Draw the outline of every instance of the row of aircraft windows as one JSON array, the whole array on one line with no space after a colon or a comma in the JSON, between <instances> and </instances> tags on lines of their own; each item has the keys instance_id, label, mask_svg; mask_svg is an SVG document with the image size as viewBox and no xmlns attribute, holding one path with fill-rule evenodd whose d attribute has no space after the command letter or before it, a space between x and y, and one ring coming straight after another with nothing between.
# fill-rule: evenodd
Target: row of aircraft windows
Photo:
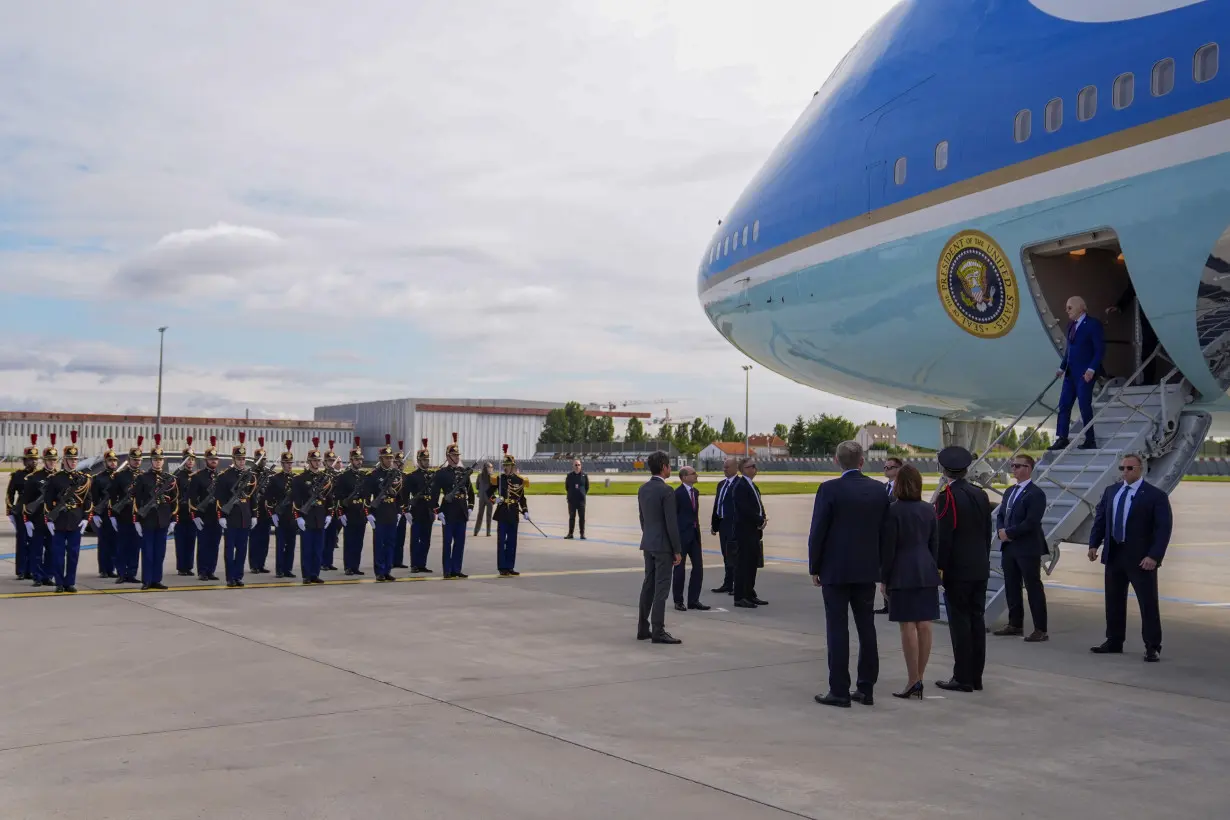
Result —
<instances>
[{"instance_id":1,"label":"row of aircraft windows","mask_svg":"<svg viewBox=\"0 0 1230 820\"><path fill-rule=\"evenodd\" d=\"M712 246L709 256L709 263L711 264L721 258L729 255L732 250L738 250L741 242L743 247L748 247L750 231L750 242L758 242L760 228L758 219L750 226L745 225L741 230L735 231Z\"/></svg>"},{"instance_id":2,"label":"row of aircraft windows","mask_svg":"<svg viewBox=\"0 0 1230 820\"><path fill-rule=\"evenodd\" d=\"M1210 43L1197 50L1193 59L1193 78L1196 83L1208 82L1216 77L1219 67L1219 48L1217 43ZM1174 58L1165 58L1155 64L1152 70L1150 88L1153 97L1162 97L1174 90L1176 71ZM1133 104L1135 96L1135 75L1129 72L1116 77L1112 87L1112 104L1115 110L1123 110ZM1098 102L1098 88L1092 85L1084 88L1078 93L1076 111L1078 121L1088 121L1096 115ZM1048 102L1044 110L1044 127L1047 133L1054 133L1063 126L1063 98L1055 98ZM1030 109L1022 109L1016 116L1014 124L1014 138L1017 143L1023 143L1030 138L1032 131L1032 113Z\"/></svg>"}]
</instances>

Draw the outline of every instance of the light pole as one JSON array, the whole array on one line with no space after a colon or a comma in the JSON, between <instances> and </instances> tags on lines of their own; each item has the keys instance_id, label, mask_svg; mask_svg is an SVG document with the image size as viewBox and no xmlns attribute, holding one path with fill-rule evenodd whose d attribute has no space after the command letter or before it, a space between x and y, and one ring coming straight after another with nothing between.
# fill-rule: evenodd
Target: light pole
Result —
<instances>
[{"instance_id":1,"label":"light pole","mask_svg":"<svg viewBox=\"0 0 1230 820\"><path fill-rule=\"evenodd\" d=\"M750 457L750 428L749 424L750 412L750 371L753 367L749 365L743 365L742 368L745 372L745 458Z\"/></svg>"},{"instance_id":2,"label":"light pole","mask_svg":"<svg viewBox=\"0 0 1230 820\"><path fill-rule=\"evenodd\" d=\"M156 434L161 436L161 404L162 386L163 356L165 333L169 326L163 326L158 328L160 336L159 366L158 375L157 401L156 422Z\"/></svg>"}]
</instances>

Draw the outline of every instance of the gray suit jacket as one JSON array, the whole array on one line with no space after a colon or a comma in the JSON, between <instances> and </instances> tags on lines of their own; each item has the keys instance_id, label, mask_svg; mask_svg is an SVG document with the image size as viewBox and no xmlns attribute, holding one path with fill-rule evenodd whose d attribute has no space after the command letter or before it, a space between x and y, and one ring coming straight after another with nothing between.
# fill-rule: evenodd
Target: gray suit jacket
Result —
<instances>
[{"instance_id":1,"label":"gray suit jacket","mask_svg":"<svg viewBox=\"0 0 1230 820\"><path fill-rule=\"evenodd\" d=\"M681 541L678 526L674 489L655 475L638 490L638 502L642 536L639 549L648 552L662 552L677 555L681 554Z\"/></svg>"}]
</instances>

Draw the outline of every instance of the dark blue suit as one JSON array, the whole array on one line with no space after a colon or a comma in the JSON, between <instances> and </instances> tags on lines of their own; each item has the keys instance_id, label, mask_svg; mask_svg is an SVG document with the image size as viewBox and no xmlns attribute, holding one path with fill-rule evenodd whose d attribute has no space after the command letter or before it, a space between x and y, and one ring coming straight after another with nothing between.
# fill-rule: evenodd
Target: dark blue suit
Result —
<instances>
[{"instance_id":1,"label":"dark blue suit","mask_svg":"<svg viewBox=\"0 0 1230 820\"><path fill-rule=\"evenodd\" d=\"M1079 324L1070 328L1065 355L1060 368L1063 372L1063 383L1059 403L1056 432L1058 440L1067 440L1069 435L1071 411L1074 403L1079 402L1082 425L1088 424L1093 416L1092 403L1093 381L1084 381L1085 372L1092 370L1095 376L1101 369L1105 347L1103 326L1100 321L1086 314ZM1085 442L1094 443L1094 432L1090 428L1086 433Z\"/></svg>"},{"instance_id":2,"label":"dark blue suit","mask_svg":"<svg viewBox=\"0 0 1230 820\"><path fill-rule=\"evenodd\" d=\"M1122 648L1125 639L1127 594L1129 583L1135 592L1141 612L1142 634L1146 648L1160 650L1162 637L1158 599L1157 570L1143 570L1139 565L1145 557L1152 557L1160 567L1171 536L1173 521L1169 499L1164 492L1142 480L1137 490L1116 501L1126 485L1120 482L1107 489L1098 505L1090 538L1090 548L1104 547L1100 560L1105 566L1106 639L1114 648ZM1116 537L1117 512L1122 519L1122 540ZM1126 506L1126 517L1120 513ZM1131 503L1124 503L1129 495Z\"/></svg>"},{"instance_id":3,"label":"dark blue suit","mask_svg":"<svg viewBox=\"0 0 1230 820\"><path fill-rule=\"evenodd\" d=\"M723 591L733 594L734 568L737 555L737 544L735 540L734 527L735 516L734 509L734 496L730 489L733 485L734 478L724 478L717 486L711 521L711 532L719 535L719 545L722 552L724 564L724 577L722 585L713 591L718 593Z\"/></svg>"},{"instance_id":4,"label":"dark blue suit","mask_svg":"<svg viewBox=\"0 0 1230 820\"><path fill-rule=\"evenodd\" d=\"M685 485L675 488L676 500L676 510L681 546L682 560L673 569L672 581L673 597L676 604L684 604L683 593L685 571L684 560L690 561L692 569L688 585L687 606L698 604L703 578L703 567L700 529L698 512L699 500L696 490Z\"/></svg>"},{"instance_id":5,"label":"dark blue suit","mask_svg":"<svg viewBox=\"0 0 1230 820\"><path fill-rule=\"evenodd\" d=\"M878 677L878 652L874 619L875 584L881 579L881 561L887 542L890 501L882 484L853 469L837 479L824 481L817 490L809 538L809 574L818 577L822 588L825 606L829 672L829 693L838 697L848 697L850 688L848 609L853 614L859 641L857 689L870 693Z\"/></svg>"},{"instance_id":6,"label":"dark blue suit","mask_svg":"<svg viewBox=\"0 0 1230 820\"><path fill-rule=\"evenodd\" d=\"M1046 633L1048 629L1047 605L1041 578L1041 557L1049 552L1041 522L1047 506L1046 493L1031 481L1022 490L1017 484L1007 491L996 515L996 530L1004 529L1009 539L1001 543L1002 565L1008 611L1009 627L1023 631L1024 605L1021 589L1024 585L1035 630Z\"/></svg>"}]
</instances>

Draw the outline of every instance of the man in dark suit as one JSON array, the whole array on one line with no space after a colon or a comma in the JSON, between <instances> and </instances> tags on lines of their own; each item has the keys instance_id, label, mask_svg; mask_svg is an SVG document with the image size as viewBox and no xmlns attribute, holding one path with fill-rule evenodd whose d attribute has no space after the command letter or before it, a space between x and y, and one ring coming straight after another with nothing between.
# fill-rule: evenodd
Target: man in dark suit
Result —
<instances>
[{"instance_id":1,"label":"man in dark suit","mask_svg":"<svg viewBox=\"0 0 1230 820\"><path fill-rule=\"evenodd\" d=\"M703 567L698 494L694 486L698 478L696 470L691 467L682 467L679 474L681 486L675 489L678 524L683 558L687 559L691 566L691 575L687 585L688 591L686 607L684 603L685 568L683 561L674 566L672 577L672 589L675 607L679 611L690 609L704 611L712 608L702 603L699 598L703 580Z\"/></svg>"},{"instance_id":2,"label":"man in dark suit","mask_svg":"<svg viewBox=\"0 0 1230 820\"><path fill-rule=\"evenodd\" d=\"M768 523L760 493L754 482L758 467L754 458L745 458L739 463L740 475L733 479L728 494L733 497L734 515L734 534L736 545L734 576L734 606L742 608L754 608L769 604L757 596L755 589L757 570L763 563L763 530Z\"/></svg>"},{"instance_id":3,"label":"man in dark suit","mask_svg":"<svg viewBox=\"0 0 1230 820\"><path fill-rule=\"evenodd\" d=\"M1093 417L1092 402L1094 380L1101 367L1105 348L1103 326L1099 320L1087 314L1083 297L1073 296L1066 303L1066 312L1071 322L1069 329L1065 354L1059 370L1063 380L1057 418L1056 439L1050 450L1064 449L1070 444L1069 433L1071 412L1074 403L1079 403L1082 425L1087 425ZM1079 449L1095 449L1096 445L1093 427L1089 428Z\"/></svg>"},{"instance_id":4,"label":"man in dark suit","mask_svg":"<svg viewBox=\"0 0 1230 820\"><path fill-rule=\"evenodd\" d=\"M885 460L884 471L886 480L885 492L891 503L895 502L895 489L896 479L903 464L900 458L890 456ZM888 603L888 591L885 587L882 591L883 600L881 608L875 610L875 614L887 614L889 610Z\"/></svg>"},{"instance_id":5,"label":"man in dark suit","mask_svg":"<svg viewBox=\"0 0 1230 820\"><path fill-rule=\"evenodd\" d=\"M675 491L664 480L671 475L669 456L660 450L649 456L648 466L652 476L638 491L639 516L642 533L640 548L644 553L645 573L639 603L638 640L652 639L652 643L677 644L682 642L665 631L664 624L666 598L670 591L672 566L680 564L682 554L677 512Z\"/></svg>"},{"instance_id":6,"label":"man in dark suit","mask_svg":"<svg viewBox=\"0 0 1230 820\"><path fill-rule=\"evenodd\" d=\"M935 502L939 545L938 567L941 575L954 658L954 672L948 681L937 681L936 686L944 690L966 692L981 690L986 648L985 607L986 592L990 571L989 555L992 535L992 507L986 492L965 479L967 469L973 460L972 454L964 447L948 447L938 453L938 460L948 482Z\"/></svg>"},{"instance_id":7,"label":"man in dark suit","mask_svg":"<svg viewBox=\"0 0 1230 820\"><path fill-rule=\"evenodd\" d=\"M1121 653L1125 639L1127 595L1129 583L1135 592L1140 609L1146 662L1159 662L1162 636L1158 598L1157 569L1164 558L1172 530L1172 512L1167 494L1143 480L1143 462L1140 456L1131 454L1123 457L1119 466L1123 481L1108 488L1098 505L1090 538L1089 561L1097 560L1099 546L1104 546L1102 562L1105 566L1106 641L1090 650L1098 654Z\"/></svg>"},{"instance_id":8,"label":"man in dark suit","mask_svg":"<svg viewBox=\"0 0 1230 820\"><path fill-rule=\"evenodd\" d=\"M1031 481L1035 460L1027 454L1019 454L1012 459L1011 468L1017 484L1008 489L997 513L996 526L1001 545L1002 565L1009 619L1009 624L993 633L998 636L1023 636L1024 605L1020 588L1024 585L1035 630L1025 638L1025 642L1039 642L1048 640L1047 608L1045 594L1041 579L1041 557L1049 552L1042 527L1042 520L1047 504L1046 494Z\"/></svg>"},{"instance_id":9,"label":"man in dark suit","mask_svg":"<svg viewBox=\"0 0 1230 820\"><path fill-rule=\"evenodd\" d=\"M836 460L843 472L841 477L823 482L817 490L809 538L809 572L815 585L822 588L825 608L829 673L829 689L826 695L816 695L814 700L825 705L849 707L855 699L865 705L873 705L873 688L878 678L878 652L874 619L875 586L881 575L881 554L886 545L886 527L890 502L881 483L863 474L864 452L856 441L844 441L837 447ZM850 693L848 611L853 613L859 641L856 692Z\"/></svg>"},{"instance_id":10,"label":"man in dark suit","mask_svg":"<svg viewBox=\"0 0 1230 820\"><path fill-rule=\"evenodd\" d=\"M715 593L725 593L733 595L734 589L733 581L737 547L734 532L734 497L732 492L733 482L738 477L738 459L732 457L726 459L723 466L725 477L717 486L715 493L715 500L711 518L711 534L718 536L724 564L724 576L722 585L711 591Z\"/></svg>"}]
</instances>

